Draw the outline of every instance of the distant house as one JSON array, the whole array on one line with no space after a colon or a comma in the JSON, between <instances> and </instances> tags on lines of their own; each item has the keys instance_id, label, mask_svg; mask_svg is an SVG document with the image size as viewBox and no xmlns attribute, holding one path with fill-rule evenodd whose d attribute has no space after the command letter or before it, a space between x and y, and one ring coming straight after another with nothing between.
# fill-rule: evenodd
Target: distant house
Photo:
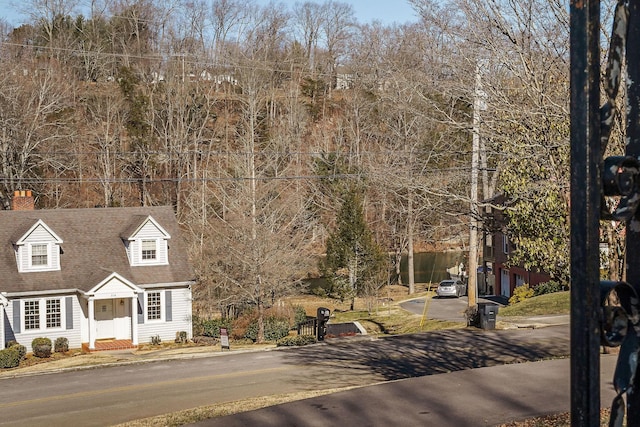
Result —
<instances>
[{"instance_id":1,"label":"distant house","mask_svg":"<svg viewBox=\"0 0 640 427\"><path fill-rule=\"evenodd\" d=\"M31 350L31 342L35 337L67 338L70 347L97 350L114 348L106 344L116 342L123 348L133 347L157 337L163 340L175 340L177 332L184 332L191 338L192 295L191 290L194 275L187 258L187 250L171 207L152 207L34 210L34 199L30 191L14 192L11 210L0 211L0 343L3 349L8 341L16 341Z\"/></svg>"},{"instance_id":2,"label":"distant house","mask_svg":"<svg viewBox=\"0 0 640 427\"><path fill-rule=\"evenodd\" d=\"M494 206L503 206L505 201L501 195L483 202L493 206L489 211L484 213L483 218L484 227L482 256L478 268L478 289L481 294L500 295L511 298L516 287L526 284L532 287L550 280L550 275L546 272L526 269L520 266L509 265L509 255L514 249L514 245L505 232L506 220L502 211Z\"/></svg>"}]
</instances>

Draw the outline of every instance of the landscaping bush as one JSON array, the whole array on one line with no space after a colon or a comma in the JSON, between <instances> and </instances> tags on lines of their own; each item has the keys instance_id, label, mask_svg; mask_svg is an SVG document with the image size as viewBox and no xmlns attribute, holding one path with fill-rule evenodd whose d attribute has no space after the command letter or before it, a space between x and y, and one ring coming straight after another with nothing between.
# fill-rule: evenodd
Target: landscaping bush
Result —
<instances>
[{"instance_id":1,"label":"landscaping bush","mask_svg":"<svg viewBox=\"0 0 640 427\"><path fill-rule=\"evenodd\" d=\"M50 339L43 337L33 339L31 346L32 346L33 356L40 358L48 358L51 356L52 348L52 343Z\"/></svg>"},{"instance_id":2,"label":"landscaping bush","mask_svg":"<svg viewBox=\"0 0 640 427\"><path fill-rule=\"evenodd\" d=\"M60 353L68 352L69 350L69 343L67 338L63 337L59 337L55 340L54 345L54 351Z\"/></svg>"},{"instance_id":3,"label":"landscaping bush","mask_svg":"<svg viewBox=\"0 0 640 427\"><path fill-rule=\"evenodd\" d=\"M534 289L530 288L528 284L524 284L516 287L513 294L509 300L509 304L515 304L519 302L523 301L534 296Z\"/></svg>"},{"instance_id":4,"label":"landscaping bush","mask_svg":"<svg viewBox=\"0 0 640 427\"><path fill-rule=\"evenodd\" d=\"M255 311L251 311L245 313L236 319L233 320L232 328L228 331L230 338L237 340L241 340L245 338L251 324L257 322L257 314Z\"/></svg>"},{"instance_id":5,"label":"landscaping bush","mask_svg":"<svg viewBox=\"0 0 640 427\"><path fill-rule=\"evenodd\" d=\"M204 319L194 318L193 326L193 330L194 336L205 336L215 338L219 338L220 332L220 328L226 328L231 334L232 327L232 323L231 319L225 318L208 319Z\"/></svg>"},{"instance_id":6,"label":"landscaping bush","mask_svg":"<svg viewBox=\"0 0 640 427\"><path fill-rule=\"evenodd\" d=\"M187 336L188 336L186 331L178 331L180 332L176 332L176 336L175 343L180 343L184 344L187 343Z\"/></svg>"},{"instance_id":7,"label":"landscaping bush","mask_svg":"<svg viewBox=\"0 0 640 427\"><path fill-rule=\"evenodd\" d=\"M22 358L17 344L13 346L2 350L0 350L0 368L11 368L18 367Z\"/></svg>"},{"instance_id":8,"label":"landscaping bush","mask_svg":"<svg viewBox=\"0 0 640 427\"><path fill-rule=\"evenodd\" d=\"M20 360L24 360L26 356L27 350L25 346L13 341L12 345L9 346L9 348L13 348L18 350L20 356Z\"/></svg>"},{"instance_id":9,"label":"landscaping bush","mask_svg":"<svg viewBox=\"0 0 640 427\"><path fill-rule=\"evenodd\" d=\"M552 293L564 291L566 290L565 286L555 281L548 281L550 282L541 283L534 288L534 296L537 296Z\"/></svg>"},{"instance_id":10,"label":"landscaping bush","mask_svg":"<svg viewBox=\"0 0 640 427\"><path fill-rule=\"evenodd\" d=\"M268 341L276 341L284 337L288 336L289 330L290 328L288 319L284 319L275 317L267 317L264 321L264 339ZM258 332L258 324L256 319L247 328L244 337L251 340L256 341Z\"/></svg>"},{"instance_id":11,"label":"landscaping bush","mask_svg":"<svg viewBox=\"0 0 640 427\"><path fill-rule=\"evenodd\" d=\"M284 346L302 346L316 343L317 341L316 337L312 335L300 335L296 336L287 336L280 339L276 342L277 347Z\"/></svg>"},{"instance_id":12,"label":"landscaping bush","mask_svg":"<svg viewBox=\"0 0 640 427\"><path fill-rule=\"evenodd\" d=\"M307 319L307 315L305 310L304 307L300 306L295 306L294 309L294 327L296 327L301 323L305 322Z\"/></svg>"},{"instance_id":13,"label":"landscaping bush","mask_svg":"<svg viewBox=\"0 0 640 427\"><path fill-rule=\"evenodd\" d=\"M159 335L156 335L151 337L151 344L154 345L160 345L161 343L161 339Z\"/></svg>"}]
</instances>

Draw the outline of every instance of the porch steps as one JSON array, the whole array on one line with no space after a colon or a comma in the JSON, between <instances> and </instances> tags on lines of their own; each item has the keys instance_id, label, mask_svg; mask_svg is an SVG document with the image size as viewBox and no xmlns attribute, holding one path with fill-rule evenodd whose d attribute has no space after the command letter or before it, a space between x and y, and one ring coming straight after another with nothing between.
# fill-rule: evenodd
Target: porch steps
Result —
<instances>
[{"instance_id":1,"label":"porch steps","mask_svg":"<svg viewBox=\"0 0 640 427\"><path fill-rule=\"evenodd\" d=\"M82 348L83 352L110 351L119 350L134 349L138 347L134 345L131 340L123 339L111 339L109 340L97 340L95 343L95 349L91 350L89 348L89 343L82 343Z\"/></svg>"}]
</instances>

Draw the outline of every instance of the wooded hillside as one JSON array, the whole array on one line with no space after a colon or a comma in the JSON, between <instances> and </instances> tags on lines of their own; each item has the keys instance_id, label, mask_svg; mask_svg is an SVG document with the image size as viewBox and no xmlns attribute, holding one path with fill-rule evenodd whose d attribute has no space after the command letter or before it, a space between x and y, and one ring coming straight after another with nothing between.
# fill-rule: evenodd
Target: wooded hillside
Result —
<instances>
[{"instance_id":1,"label":"wooded hillside","mask_svg":"<svg viewBox=\"0 0 640 427\"><path fill-rule=\"evenodd\" d=\"M410 1L423 19L412 25L359 24L350 5L335 1L284 3L260 7L250 0L215 0L209 1L105 0L91 3L91 9L75 10L75 1L24 1L32 23L13 29L5 23L0 51L0 197L6 207L14 189L33 189L39 208L153 205L172 204L187 233L199 281L198 298L225 307L241 302L263 303L291 291L302 278L318 273L317 256L322 253L346 194L358 192L373 239L399 263L399 255L416 247L458 246L468 244L473 135L479 138L479 201L504 193L515 210L540 219L532 229L514 214L520 225L514 239L555 237L547 259L566 251L568 176L568 17L564 1L536 0L523 4L498 0ZM548 217L557 219L551 229L543 225Z\"/></svg>"}]
</instances>

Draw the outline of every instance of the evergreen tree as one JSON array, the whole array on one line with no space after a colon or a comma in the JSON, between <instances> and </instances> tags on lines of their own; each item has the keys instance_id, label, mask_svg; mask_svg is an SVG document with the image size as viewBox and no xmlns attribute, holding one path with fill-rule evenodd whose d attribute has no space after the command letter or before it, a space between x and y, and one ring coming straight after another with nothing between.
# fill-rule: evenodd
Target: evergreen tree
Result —
<instances>
[{"instance_id":1,"label":"evergreen tree","mask_svg":"<svg viewBox=\"0 0 640 427\"><path fill-rule=\"evenodd\" d=\"M363 294L373 287L386 265L386 259L383 251L374 240L366 222L360 197L357 190L352 189L347 192L336 220L336 228L328 238L326 246L326 258L320 267L329 285L329 296L343 300L350 298L352 311L355 297Z\"/></svg>"}]
</instances>

